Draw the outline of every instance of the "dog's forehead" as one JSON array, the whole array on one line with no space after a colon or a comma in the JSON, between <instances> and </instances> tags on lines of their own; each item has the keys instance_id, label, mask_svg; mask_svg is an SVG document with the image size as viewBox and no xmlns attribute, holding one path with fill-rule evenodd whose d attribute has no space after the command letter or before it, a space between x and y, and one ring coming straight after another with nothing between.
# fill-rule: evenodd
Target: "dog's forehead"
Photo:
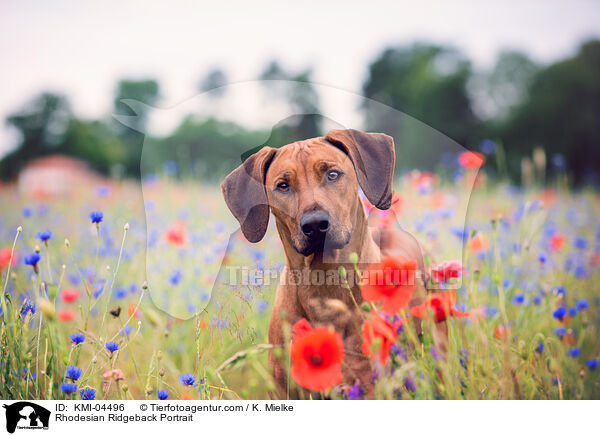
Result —
<instances>
[{"instance_id":1,"label":"dog's forehead","mask_svg":"<svg viewBox=\"0 0 600 436\"><path fill-rule=\"evenodd\" d=\"M279 148L271 165L272 170L292 165L309 165L314 162L320 160L325 160L337 162L341 164L349 159L347 155L339 149L321 137L294 142L286 145Z\"/></svg>"}]
</instances>

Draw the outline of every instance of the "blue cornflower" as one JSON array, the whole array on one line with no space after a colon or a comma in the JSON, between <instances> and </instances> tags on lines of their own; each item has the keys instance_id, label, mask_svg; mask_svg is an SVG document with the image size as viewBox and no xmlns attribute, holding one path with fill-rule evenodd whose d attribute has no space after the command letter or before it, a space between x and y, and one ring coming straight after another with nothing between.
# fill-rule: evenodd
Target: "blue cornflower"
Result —
<instances>
[{"instance_id":1,"label":"blue cornflower","mask_svg":"<svg viewBox=\"0 0 600 436\"><path fill-rule=\"evenodd\" d=\"M566 335L566 328L562 327L557 327L559 328L555 328L554 332L557 336L562 337Z\"/></svg>"},{"instance_id":2,"label":"blue cornflower","mask_svg":"<svg viewBox=\"0 0 600 436\"><path fill-rule=\"evenodd\" d=\"M577 357L579 356L581 351L580 350L579 348L572 348L568 350L568 355L572 357Z\"/></svg>"},{"instance_id":3,"label":"blue cornflower","mask_svg":"<svg viewBox=\"0 0 600 436\"><path fill-rule=\"evenodd\" d=\"M195 384L196 380L196 376L192 374L183 374L179 376L179 379L180 383L186 386L192 386Z\"/></svg>"},{"instance_id":4,"label":"blue cornflower","mask_svg":"<svg viewBox=\"0 0 600 436\"><path fill-rule=\"evenodd\" d=\"M32 216L33 214L33 212L31 208L29 207L24 207L22 210L22 214L24 218L28 218Z\"/></svg>"},{"instance_id":5,"label":"blue cornflower","mask_svg":"<svg viewBox=\"0 0 600 436\"><path fill-rule=\"evenodd\" d=\"M364 398L364 392L358 380L356 380L355 384L351 387L347 388L346 395L347 399L350 400L359 400Z\"/></svg>"},{"instance_id":6,"label":"blue cornflower","mask_svg":"<svg viewBox=\"0 0 600 436\"><path fill-rule=\"evenodd\" d=\"M535 351L540 354L543 352L544 348L544 343L540 341L537 345Z\"/></svg>"},{"instance_id":7,"label":"blue cornflower","mask_svg":"<svg viewBox=\"0 0 600 436\"><path fill-rule=\"evenodd\" d=\"M556 286L552 288L552 292L556 295L565 295L566 291L566 288L563 286Z\"/></svg>"},{"instance_id":8,"label":"blue cornflower","mask_svg":"<svg viewBox=\"0 0 600 436\"><path fill-rule=\"evenodd\" d=\"M576 248L584 250L588 248L589 245L588 240L582 237L578 237L574 239L574 244Z\"/></svg>"},{"instance_id":9,"label":"blue cornflower","mask_svg":"<svg viewBox=\"0 0 600 436\"><path fill-rule=\"evenodd\" d=\"M542 300L542 296L538 294L536 294L533 299L533 303L536 305L537 305L541 304Z\"/></svg>"},{"instance_id":10,"label":"blue cornflower","mask_svg":"<svg viewBox=\"0 0 600 436\"><path fill-rule=\"evenodd\" d=\"M577 314L577 308L575 307L573 307L568 309L568 313L570 317L575 317Z\"/></svg>"},{"instance_id":11,"label":"blue cornflower","mask_svg":"<svg viewBox=\"0 0 600 436\"><path fill-rule=\"evenodd\" d=\"M80 391L80 396L82 400L94 400L96 392L95 389L89 388L85 388Z\"/></svg>"},{"instance_id":12,"label":"blue cornflower","mask_svg":"<svg viewBox=\"0 0 600 436\"><path fill-rule=\"evenodd\" d=\"M33 314L32 315L36 313L37 307L33 301L29 298L27 298L24 302L21 311L21 316L25 316L29 313Z\"/></svg>"},{"instance_id":13,"label":"blue cornflower","mask_svg":"<svg viewBox=\"0 0 600 436\"><path fill-rule=\"evenodd\" d=\"M496 144L493 140L489 139L485 139L479 144L479 148L484 154L489 155L494 154L496 150Z\"/></svg>"},{"instance_id":14,"label":"blue cornflower","mask_svg":"<svg viewBox=\"0 0 600 436\"><path fill-rule=\"evenodd\" d=\"M518 305L520 305L524 303L525 299L525 295L521 293L519 293L514 296L512 300L513 304Z\"/></svg>"},{"instance_id":15,"label":"blue cornflower","mask_svg":"<svg viewBox=\"0 0 600 436\"><path fill-rule=\"evenodd\" d=\"M34 267L34 271L37 267L37 265L41 258L40 254L38 253L32 253L32 254L25 256L24 261L25 264Z\"/></svg>"},{"instance_id":16,"label":"blue cornflower","mask_svg":"<svg viewBox=\"0 0 600 436\"><path fill-rule=\"evenodd\" d=\"M126 297L128 293L126 289L122 287L116 289L114 295L116 299L122 299Z\"/></svg>"},{"instance_id":17,"label":"blue cornflower","mask_svg":"<svg viewBox=\"0 0 600 436\"><path fill-rule=\"evenodd\" d=\"M160 400L165 400L169 398L169 394L167 390L158 390L157 393L157 398Z\"/></svg>"},{"instance_id":18,"label":"blue cornflower","mask_svg":"<svg viewBox=\"0 0 600 436\"><path fill-rule=\"evenodd\" d=\"M69 336L69 337L75 346L76 345L83 343L85 339L85 336L81 333L76 333Z\"/></svg>"},{"instance_id":19,"label":"blue cornflower","mask_svg":"<svg viewBox=\"0 0 600 436\"><path fill-rule=\"evenodd\" d=\"M565 316L567 314L567 310L563 307L559 307L553 312L553 316L554 318L562 321L562 320Z\"/></svg>"},{"instance_id":20,"label":"blue cornflower","mask_svg":"<svg viewBox=\"0 0 600 436\"><path fill-rule=\"evenodd\" d=\"M65 378L75 381L79 379L83 373L82 369L73 365L69 365L66 370Z\"/></svg>"},{"instance_id":21,"label":"blue cornflower","mask_svg":"<svg viewBox=\"0 0 600 436\"><path fill-rule=\"evenodd\" d=\"M72 383L62 383L60 386L61 391L62 391L66 394L71 394L77 391L78 388L76 384Z\"/></svg>"},{"instance_id":22,"label":"blue cornflower","mask_svg":"<svg viewBox=\"0 0 600 436\"><path fill-rule=\"evenodd\" d=\"M105 348L110 352L112 353L118 350L119 348L119 344L115 342L106 342L105 344Z\"/></svg>"},{"instance_id":23,"label":"blue cornflower","mask_svg":"<svg viewBox=\"0 0 600 436\"><path fill-rule=\"evenodd\" d=\"M130 334L134 329L135 328L127 324L120 330L120 334L123 336L129 336Z\"/></svg>"},{"instance_id":24,"label":"blue cornflower","mask_svg":"<svg viewBox=\"0 0 600 436\"><path fill-rule=\"evenodd\" d=\"M584 298L577 300L576 304L576 308L580 311L585 310L589 308L589 304L588 301Z\"/></svg>"},{"instance_id":25,"label":"blue cornflower","mask_svg":"<svg viewBox=\"0 0 600 436\"><path fill-rule=\"evenodd\" d=\"M39 232L38 232L36 236L39 240L46 243L48 240L52 238L52 232L48 230L45 231Z\"/></svg>"},{"instance_id":26,"label":"blue cornflower","mask_svg":"<svg viewBox=\"0 0 600 436\"><path fill-rule=\"evenodd\" d=\"M31 381L32 382L36 380L36 373L31 373L27 367L26 366L23 370L22 374L22 378L27 381Z\"/></svg>"},{"instance_id":27,"label":"blue cornflower","mask_svg":"<svg viewBox=\"0 0 600 436\"><path fill-rule=\"evenodd\" d=\"M541 252L538 255L538 260L541 264L545 264L547 261L547 255L545 253Z\"/></svg>"},{"instance_id":28,"label":"blue cornflower","mask_svg":"<svg viewBox=\"0 0 600 436\"><path fill-rule=\"evenodd\" d=\"M99 211L95 211L90 213L89 217L91 221L91 222L97 225L101 222L102 222L104 216L102 212Z\"/></svg>"},{"instance_id":29,"label":"blue cornflower","mask_svg":"<svg viewBox=\"0 0 600 436\"><path fill-rule=\"evenodd\" d=\"M598 364L598 359L591 359L586 361L586 365L590 370L594 370L597 368Z\"/></svg>"}]
</instances>

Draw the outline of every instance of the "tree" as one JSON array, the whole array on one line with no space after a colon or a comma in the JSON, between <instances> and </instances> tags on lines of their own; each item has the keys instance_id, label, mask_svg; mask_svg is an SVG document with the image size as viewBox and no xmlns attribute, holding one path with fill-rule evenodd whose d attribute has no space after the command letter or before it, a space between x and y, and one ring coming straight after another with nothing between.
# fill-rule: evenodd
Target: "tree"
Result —
<instances>
[{"instance_id":1,"label":"tree","mask_svg":"<svg viewBox=\"0 0 600 436\"><path fill-rule=\"evenodd\" d=\"M543 146L548 154L565 154L568 166L574 173L576 183L592 181L597 183L600 179L598 164L600 160L600 130L597 125L600 118L600 40L593 40L582 45L576 55L571 58L554 63L540 70L533 79L528 91L528 97L499 130L510 156L528 155L535 146Z\"/></svg>"},{"instance_id":2,"label":"tree","mask_svg":"<svg viewBox=\"0 0 600 436\"><path fill-rule=\"evenodd\" d=\"M37 157L59 152L67 129L72 117L68 101L65 96L49 93L42 93L34 98L24 109L8 117L6 123L16 129L20 136L20 142L15 150L4 157L0 164L0 172L2 179L10 179L15 177L20 169L30 160Z\"/></svg>"}]
</instances>

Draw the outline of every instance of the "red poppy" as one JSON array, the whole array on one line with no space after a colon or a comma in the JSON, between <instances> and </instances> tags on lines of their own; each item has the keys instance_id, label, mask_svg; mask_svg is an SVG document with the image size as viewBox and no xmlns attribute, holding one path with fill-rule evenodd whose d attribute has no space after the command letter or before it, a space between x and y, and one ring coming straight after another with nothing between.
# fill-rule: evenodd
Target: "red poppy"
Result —
<instances>
[{"instance_id":1,"label":"red poppy","mask_svg":"<svg viewBox=\"0 0 600 436\"><path fill-rule=\"evenodd\" d=\"M365 273L364 278L367 281L361 288L362 297L369 302L381 302L383 311L387 314L394 315L406 307L415 291L416 287L415 275L417 267L417 262L413 259L407 259L400 257L386 256L381 263L375 264L370 266Z\"/></svg>"},{"instance_id":2,"label":"red poppy","mask_svg":"<svg viewBox=\"0 0 600 436\"><path fill-rule=\"evenodd\" d=\"M485 162L485 156L480 153L476 152L469 151L461 152L458 158L458 161L461 166L466 169L476 169L481 167Z\"/></svg>"},{"instance_id":3,"label":"red poppy","mask_svg":"<svg viewBox=\"0 0 600 436\"><path fill-rule=\"evenodd\" d=\"M363 322L362 329L362 335L363 339L362 346L362 353L373 358L378 358L381 364L385 365L388 360L390 349L395 342L398 336L394 326L387 320L382 317L377 313L372 312L372 318ZM373 343L377 340L379 340L379 347L377 351L377 355L374 355L373 350Z\"/></svg>"},{"instance_id":4,"label":"red poppy","mask_svg":"<svg viewBox=\"0 0 600 436\"><path fill-rule=\"evenodd\" d=\"M342 382L341 364L344 358L344 350L341 336L333 330L325 327L310 328L293 339L291 346L291 376L300 385L307 389L322 392Z\"/></svg>"},{"instance_id":5,"label":"red poppy","mask_svg":"<svg viewBox=\"0 0 600 436\"><path fill-rule=\"evenodd\" d=\"M61 295L62 299L62 300L68 303L71 303L75 301L79 298L79 291L76 289L64 289Z\"/></svg>"},{"instance_id":6,"label":"red poppy","mask_svg":"<svg viewBox=\"0 0 600 436\"><path fill-rule=\"evenodd\" d=\"M471 244L470 246L471 250L476 251L486 250L489 246L489 243L485 235L480 234L476 234L471 240Z\"/></svg>"},{"instance_id":7,"label":"red poppy","mask_svg":"<svg viewBox=\"0 0 600 436\"><path fill-rule=\"evenodd\" d=\"M494 333L494 337L499 340L503 339L510 335L511 331L510 326L502 325L502 324L497 326Z\"/></svg>"},{"instance_id":8,"label":"red poppy","mask_svg":"<svg viewBox=\"0 0 600 436\"><path fill-rule=\"evenodd\" d=\"M185 245L187 239L185 230L182 223L178 222L176 225L167 230L165 237L168 243L180 247Z\"/></svg>"},{"instance_id":9,"label":"red poppy","mask_svg":"<svg viewBox=\"0 0 600 436\"><path fill-rule=\"evenodd\" d=\"M453 260L449 261L446 261L438 265L432 267L432 274L435 281L439 283L447 283L450 279L459 277L463 274L464 270L461 262L457 260Z\"/></svg>"},{"instance_id":10,"label":"red poppy","mask_svg":"<svg viewBox=\"0 0 600 436\"><path fill-rule=\"evenodd\" d=\"M12 248L8 247L7 247L0 250L0 271L4 269L8 266L11 261ZM12 260L11 267L15 267L17 260L17 255L15 252L12 256Z\"/></svg>"},{"instance_id":11,"label":"red poppy","mask_svg":"<svg viewBox=\"0 0 600 436\"><path fill-rule=\"evenodd\" d=\"M71 321L73 320L75 315L73 311L69 309L62 309L64 310L59 310L57 313L58 319L61 321Z\"/></svg>"},{"instance_id":12,"label":"red poppy","mask_svg":"<svg viewBox=\"0 0 600 436\"><path fill-rule=\"evenodd\" d=\"M559 233L555 233L550 239L550 246L552 250L556 251L560 249L563 246L564 242L564 237Z\"/></svg>"},{"instance_id":13,"label":"red poppy","mask_svg":"<svg viewBox=\"0 0 600 436\"><path fill-rule=\"evenodd\" d=\"M306 333L313 329L312 328L312 327L306 319L307 318L302 318L293 325L292 330L292 338L298 338L302 336Z\"/></svg>"},{"instance_id":14,"label":"red poppy","mask_svg":"<svg viewBox=\"0 0 600 436\"><path fill-rule=\"evenodd\" d=\"M433 293L428 295L422 304L412 307L410 312L414 316L420 318L428 318L428 310L432 310L436 322L441 322L447 319L448 316L463 317L469 316L469 312L462 312L454 308L456 301L456 295L454 291L445 291L438 293Z\"/></svg>"},{"instance_id":15,"label":"red poppy","mask_svg":"<svg viewBox=\"0 0 600 436\"><path fill-rule=\"evenodd\" d=\"M132 316L137 319L139 319L141 316L141 312L138 308L136 304L132 302L128 306L128 313L130 317Z\"/></svg>"}]
</instances>

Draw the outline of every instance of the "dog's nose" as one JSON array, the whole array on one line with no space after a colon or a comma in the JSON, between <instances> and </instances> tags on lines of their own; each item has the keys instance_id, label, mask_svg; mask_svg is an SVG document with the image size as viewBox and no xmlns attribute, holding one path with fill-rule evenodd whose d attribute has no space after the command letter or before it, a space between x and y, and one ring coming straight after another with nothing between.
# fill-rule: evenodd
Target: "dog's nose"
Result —
<instances>
[{"instance_id":1,"label":"dog's nose","mask_svg":"<svg viewBox=\"0 0 600 436\"><path fill-rule=\"evenodd\" d=\"M300 226L303 233L307 236L314 236L318 234L322 234L326 233L329 229L330 225L329 215L327 212L320 210L316 211L312 211L304 214L300 221Z\"/></svg>"}]
</instances>

